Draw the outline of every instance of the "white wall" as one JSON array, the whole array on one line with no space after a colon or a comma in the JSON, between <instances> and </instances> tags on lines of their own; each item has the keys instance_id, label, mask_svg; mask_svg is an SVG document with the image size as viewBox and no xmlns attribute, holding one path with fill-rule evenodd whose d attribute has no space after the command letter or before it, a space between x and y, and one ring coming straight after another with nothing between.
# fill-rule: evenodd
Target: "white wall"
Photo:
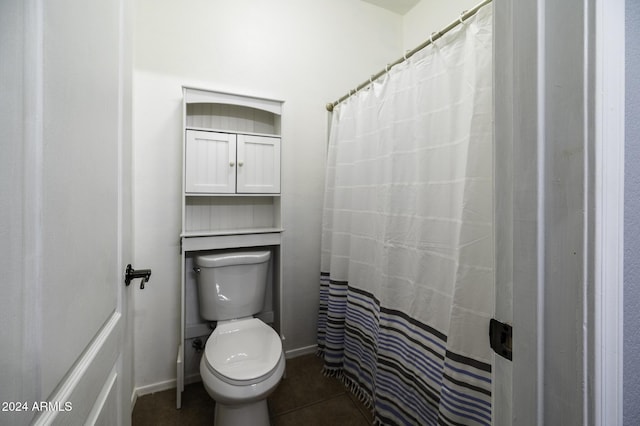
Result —
<instances>
[{"instance_id":1,"label":"white wall","mask_svg":"<svg viewBox=\"0 0 640 426\"><path fill-rule=\"evenodd\" d=\"M137 387L152 385L171 387L175 378L175 362L179 337L179 258L181 160L181 86L186 84L239 93L285 100L283 127L283 192L285 313L286 351L315 345L318 291L321 208L323 196L327 114L324 105L342 95L402 53L402 17L364 2L339 0L235 0L195 0L187 3L177 0L137 0L135 21L134 98L134 224L135 268L152 268L153 274L146 290L135 292L135 382Z\"/></svg>"},{"instance_id":2,"label":"white wall","mask_svg":"<svg viewBox=\"0 0 640 426\"><path fill-rule=\"evenodd\" d=\"M431 33L440 31L459 17L462 11L470 9L478 4L482 0L421 0L418 4L411 9L403 18L403 49L408 50L412 49L419 45L429 38Z\"/></svg>"}]
</instances>

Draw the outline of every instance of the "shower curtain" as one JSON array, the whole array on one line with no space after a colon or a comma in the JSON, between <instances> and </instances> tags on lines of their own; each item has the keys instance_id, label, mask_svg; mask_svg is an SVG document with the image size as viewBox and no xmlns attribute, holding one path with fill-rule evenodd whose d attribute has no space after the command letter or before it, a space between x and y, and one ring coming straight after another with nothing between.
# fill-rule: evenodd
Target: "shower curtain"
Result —
<instances>
[{"instance_id":1,"label":"shower curtain","mask_svg":"<svg viewBox=\"0 0 640 426\"><path fill-rule=\"evenodd\" d=\"M392 68L383 78L336 107L332 117L323 212L318 346L327 374L338 376L371 408L377 424L433 425L438 424L491 424L491 354L487 329L493 308L492 95L492 10L490 5L405 62Z\"/></svg>"}]
</instances>

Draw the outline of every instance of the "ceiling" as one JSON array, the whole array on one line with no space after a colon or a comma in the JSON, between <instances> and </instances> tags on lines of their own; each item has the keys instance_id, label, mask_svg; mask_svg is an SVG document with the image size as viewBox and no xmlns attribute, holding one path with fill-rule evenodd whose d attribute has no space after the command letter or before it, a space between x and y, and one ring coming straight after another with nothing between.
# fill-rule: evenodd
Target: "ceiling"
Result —
<instances>
[{"instance_id":1,"label":"ceiling","mask_svg":"<svg viewBox=\"0 0 640 426\"><path fill-rule=\"evenodd\" d=\"M383 8L396 13L403 15L406 13L421 0L361 0L363 1Z\"/></svg>"}]
</instances>

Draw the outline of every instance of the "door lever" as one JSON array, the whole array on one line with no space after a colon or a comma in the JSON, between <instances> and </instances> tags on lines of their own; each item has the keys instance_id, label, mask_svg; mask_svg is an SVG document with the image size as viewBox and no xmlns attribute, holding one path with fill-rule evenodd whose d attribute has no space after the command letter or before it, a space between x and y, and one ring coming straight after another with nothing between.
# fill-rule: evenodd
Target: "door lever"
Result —
<instances>
[{"instance_id":1,"label":"door lever","mask_svg":"<svg viewBox=\"0 0 640 426\"><path fill-rule=\"evenodd\" d=\"M145 288L145 283L149 281L151 274L151 269L144 269L136 270L132 268L131 264L128 264L125 271L125 285L128 287L133 279L141 278L140 290Z\"/></svg>"}]
</instances>

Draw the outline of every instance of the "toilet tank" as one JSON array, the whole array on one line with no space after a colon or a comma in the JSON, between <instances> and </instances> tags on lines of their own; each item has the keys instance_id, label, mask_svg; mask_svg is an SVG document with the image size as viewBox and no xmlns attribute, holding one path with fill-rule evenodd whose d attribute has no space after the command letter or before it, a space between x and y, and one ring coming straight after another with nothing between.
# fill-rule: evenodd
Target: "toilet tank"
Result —
<instances>
[{"instance_id":1,"label":"toilet tank","mask_svg":"<svg viewBox=\"0 0 640 426\"><path fill-rule=\"evenodd\" d=\"M247 251L205 255L196 257L196 264L199 308L201 317L206 320L213 321L218 321L248 317L256 314L262 310L264 302L267 283L267 274L269 265L270 251Z\"/></svg>"}]
</instances>

